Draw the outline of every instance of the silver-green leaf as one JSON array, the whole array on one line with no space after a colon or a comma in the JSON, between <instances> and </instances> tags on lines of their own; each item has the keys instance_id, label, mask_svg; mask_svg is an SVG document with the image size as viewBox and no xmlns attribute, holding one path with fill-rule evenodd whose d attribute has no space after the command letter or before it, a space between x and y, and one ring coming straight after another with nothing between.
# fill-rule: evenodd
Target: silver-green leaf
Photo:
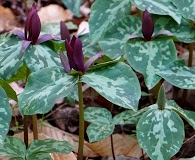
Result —
<instances>
[{"instance_id":1,"label":"silver-green leaf","mask_svg":"<svg viewBox=\"0 0 195 160\"><path fill-rule=\"evenodd\" d=\"M19 97L18 101L19 101L20 110L23 115L31 115L39 113L42 114L47 113L52 108L55 103L56 100L62 98L66 97L73 89L75 85L78 81L78 77L77 76L75 77L67 74L62 67L49 67L51 68L46 68L42 70L32 73L29 77L25 89Z\"/></svg>"},{"instance_id":2,"label":"silver-green leaf","mask_svg":"<svg viewBox=\"0 0 195 160\"><path fill-rule=\"evenodd\" d=\"M2 143L4 140L9 130L9 128L12 116L10 104L9 106L9 100L4 90L0 87L0 100L1 98L0 105L0 143ZM1 147L1 144L0 145Z\"/></svg>"},{"instance_id":3,"label":"silver-green leaf","mask_svg":"<svg viewBox=\"0 0 195 160\"><path fill-rule=\"evenodd\" d=\"M98 122L94 122L96 123L92 123L88 126L87 131L86 130L89 140L90 143L93 142L101 140L107 137L113 133L115 126L116 125L111 124L104 122L106 123L100 122L102 123Z\"/></svg>"},{"instance_id":4,"label":"silver-green leaf","mask_svg":"<svg viewBox=\"0 0 195 160\"><path fill-rule=\"evenodd\" d=\"M29 157L34 154L42 152L43 153L53 153L64 154L68 154L74 149L73 145L66 141L59 141L52 139L45 139L43 140L35 140L31 142L27 150L27 154L26 152L27 157Z\"/></svg>"},{"instance_id":5,"label":"silver-green leaf","mask_svg":"<svg viewBox=\"0 0 195 160\"><path fill-rule=\"evenodd\" d=\"M28 157L27 160L53 160L49 154L47 153L37 153L35 154L34 154Z\"/></svg>"},{"instance_id":6,"label":"silver-green leaf","mask_svg":"<svg viewBox=\"0 0 195 160\"><path fill-rule=\"evenodd\" d=\"M125 108L136 110L138 106L138 102L141 96L140 86L137 78L135 74L131 68L127 65L125 63L119 62L114 64L103 67L96 70L90 71L83 75L81 81L84 82L90 86L94 89L105 98L113 103Z\"/></svg>"},{"instance_id":7,"label":"silver-green leaf","mask_svg":"<svg viewBox=\"0 0 195 160\"><path fill-rule=\"evenodd\" d=\"M131 0L134 5L138 8L142 10L143 10L147 9L150 13L162 15L167 15L171 16L178 24L182 21L181 20L182 17L178 9L172 4L171 0L160 0L156 1L152 0Z\"/></svg>"},{"instance_id":8,"label":"silver-green leaf","mask_svg":"<svg viewBox=\"0 0 195 160\"><path fill-rule=\"evenodd\" d=\"M6 138L2 145L0 145L0 156L10 156L19 157L23 159L25 159L26 146L25 145L23 141L19 138L13 137L9 137L10 136L6 137Z\"/></svg>"},{"instance_id":9,"label":"silver-green leaf","mask_svg":"<svg viewBox=\"0 0 195 160\"><path fill-rule=\"evenodd\" d=\"M195 1L193 0L178 0L180 1L176 0L171 0L172 2L178 9L184 18L185 17L187 19L189 19L193 21L195 21Z\"/></svg>"},{"instance_id":10,"label":"silver-green leaf","mask_svg":"<svg viewBox=\"0 0 195 160\"><path fill-rule=\"evenodd\" d=\"M171 100L167 102L167 104L166 108L172 109L173 110L178 114L184 119L195 129L195 112L187 110L184 109L178 106L174 101Z\"/></svg>"},{"instance_id":11,"label":"silver-green leaf","mask_svg":"<svg viewBox=\"0 0 195 160\"><path fill-rule=\"evenodd\" d=\"M98 0L94 2L91 8L91 12L89 21L90 29L90 34L92 41L92 43L94 43L101 39L104 35L107 30L115 23L120 19L126 15L129 15L130 13L130 1L128 0L122 0L124 1L118 0Z\"/></svg>"},{"instance_id":12,"label":"silver-green leaf","mask_svg":"<svg viewBox=\"0 0 195 160\"><path fill-rule=\"evenodd\" d=\"M43 44L40 44L36 45L30 45L28 49L25 51L24 55L26 64L30 70L31 72L35 72L47 67L58 66L62 66L61 63L59 56L59 55L52 50L50 48Z\"/></svg>"},{"instance_id":13,"label":"silver-green leaf","mask_svg":"<svg viewBox=\"0 0 195 160\"><path fill-rule=\"evenodd\" d=\"M176 60L177 58L177 52L175 48L175 46L172 40L167 38L157 38L155 39L147 42L141 39L133 39L128 41L125 46L125 51L127 60L130 65L131 66L137 71L143 74L144 75L144 79L146 84L149 89L153 88L160 80L161 78L158 74L159 71L165 68L166 65L172 61Z\"/></svg>"},{"instance_id":14,"label":"silver-green leaf","mask_svg":"<svg viewBox=\"0 0 195 160\"><path fill-rule=\"evenodd\" d=\"M127 41L128 40L130 35L142 35L141 30L141 19L138 17L130 15L129 15L122 18L117 22L105 33L105 37L100 40L99 43L100 46L104 51L107 56L113 59L117 58L118 57L124 53L124 45Z\"/></svg>"},{"instance_id":15,"label":"silver-green leaf","mask_svg":"<svg viewBox=\"0 0 195 160\"><path fill-rule=\"evenodd\" d=\"M144 113L140 119L137 125L137 135L138 141L140 145L146 152L151 159L160 160L170 160L170 158L178 152L182 145L183 141L185 137L184 132L184 125L182 119L173 111L169 109L160 110L156 109L150 110Z\"/></svg>"},{"instance_id":16,"label":"silver-green leaf","mask_svg":"<svg viewBox=\"0 0 195 160\"><path fill-rule=\"evenodd\" d=\"M86 122L87 121L91 123L97 122L97 121L101 123L101 122L108 123L108 124L112 122L112 114L105 108L89 107L87 107L84 112L84 117Z\"/></svg>"},{"instance_id":17,"label":"silver-green leaf","mask_svg":"<svg viewBox=\"0 0 195 160\"><path fill-rule=\"evenodd\" d=\"M173 85L179 87L179 88L188 89L195 89L195 67L187 67L185 64L184 60L176 60L168 65L164 68L161 69L157 74Z\"/></svg>"},{"instance_id":18,"label":"silver-green leaf","mask_svg":"<svg viewBox=\"0 0 195 160\"><path fill-rule=\"evenodd\" d=\"M22 46L22 40L21 42L17 36L15 36L12 35L7 37L0 43L0 77L5 80L7 80L13 76L13 75L17 73L18 69L23 65L23 53L21 52Z\"/></svg>"}]
</instances>

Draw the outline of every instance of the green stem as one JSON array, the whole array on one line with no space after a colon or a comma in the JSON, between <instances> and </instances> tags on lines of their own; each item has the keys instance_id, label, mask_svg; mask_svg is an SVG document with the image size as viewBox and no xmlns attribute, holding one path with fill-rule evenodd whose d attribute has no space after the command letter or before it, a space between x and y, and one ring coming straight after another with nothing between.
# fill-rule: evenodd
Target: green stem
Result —
<instances>
[{"instance_id":1,"label":"green stem","mask_svg":"<svg viewBox=\"0 0 195 160\"><path fill-rule=\"evenodd\" d=\"M188 64L189 67L192 67L193 59L193 43L190 43L189 46L189 51ZM182 105L185 106L187 96L188 92L189 91L185 89L183 90L182 99Z\"/></svg>"},{"instance_id":2,"label":"green stem","mask_svg":"<svg viewBox=\"0 0 195 160\"><path fill-rule=\"evenodd\" d=\"M82 84L83 83L79 81L78 84L78 88L79 104L79 140L78 155L78 160L83 160L83 155L84 139L84 112L83 99Z\"/></svg>"},{"instance_id":3,"label":"green stem","mask_svg":"<svg viewBox=\"0 0 195 160\"><path fill-rule=\"evenodd\" d=\"M28 116L26 115L25 114L23 119L24 131L24 142L26 146L26 150L28 147Z\"/></svg>"},{"instance_id":4,"label":"green stem","mask_svg":"<svg viewBox=\"0 0 195 160\"><path fill-rule=\"evenodd\" d=\"M26 150L28 147L28 115L24 115L23 121L24 129L24 142L26 146ZM28 78L28 77L30 73L30 72L27 66L26 75L26 83Z\"/></svg>"},{"instance_id":5,"label":"green stem","mask_svg":"<svg viewBox=\"0 0 195 160\"><path fill-rule=\"evenodd\" d=\"M32 119L33 129L33 134L34 140L37 140L38 138L38 130L37 123L38 125L37 121L37 117L36 114L34 115L32 115Z\"/></svg>"}]
</instances>

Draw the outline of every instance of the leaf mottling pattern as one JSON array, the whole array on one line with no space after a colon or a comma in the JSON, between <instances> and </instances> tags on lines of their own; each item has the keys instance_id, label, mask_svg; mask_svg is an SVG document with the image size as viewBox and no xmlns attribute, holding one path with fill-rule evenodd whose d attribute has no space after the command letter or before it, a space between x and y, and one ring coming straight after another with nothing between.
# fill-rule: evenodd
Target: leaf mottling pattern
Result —
<instances>
[{"instance_id":1,"label":"leaf mottling pattern","mask_svg":"<svg viewBox=\"0 0 195 160\"><path fill-rule=\"evenodd\" d=\"M104 108L90 107L89 107L85 109L85 113L84 118L85 116L85 121L87 121L91 123L87 128L87 134L90 142L93 142L101 140L109 136L113 133L115 126L116 125L112 124L112 116L111 112Z\"/></svg>"},{"instance_id":2,"label":"leaf mottling pattern","mask_svg":"<svg viewBox=\"0 0 195 160\"><path fill-rule=\"evenodd\" d=\"M141 95L140 86L137 78L135 74L131 68L127 65L121 62L120 62L111 66L109 65L97 70L93 70L93 72L88 72L83 76L81 80L90 86L94 89L100 94L107 99L113 103L125 108L134 109L132 110L137 110L139 100Z\"/></svg>"},{"instance_id":3,"label":"leaf mottling pattern","mask_svg":"<svg viewBox=\"0 0 195 160\"><path fill-rule=\"evenodd\" d=\"M58 66L62 66L61 63L59 56L59 55L46 46L42 44L40 45L32 45L25 51L24 56L25 57L25 61L31 72L35 72L40 70L41 69L48 67Z\"/></svg>"},{"instance_id":4,"label":"leaf mottling pattern","mask_svg":"<svg viewBox=\"0 0 195 160\"><path fill-rule=\"evenodd\" d=\"M170 160L170 159L173 155L177 153L182 145L185 136L184 133L184 125L182 120L174 111L167 109L162 110L158 110L158 108L156 104L156 109L150 110L144 113L139 121L137 125L137 135L138 141L141 147L144 149L151 159L160 160Z\"/></svg>"},{"instance_id":5,"label":"leaf mottling pattern","mask_svg":"<svg viewBox=\"0 0 195 160\"><path fill-rule=\"evenodd\" d=\"M171 0L165 0L167 1L161 0L156 1L152 0L153 1L149 0L131 0L133 4L135 4L136 7L142 10L145 10L146 9L151 13L162 15L168 15L172 17L178 24L180 24L182 16L181 15L178 9L172 4Z\"/></svg>"},{"instance_id":6,"label":"leaf mottling pattern","mask_svg":"<svg viewBox=\"0 0 195 160\"><path fill-rule=\"evenodd\" d=\"M18 69L23 65L23 53L21 53L22 43L16 36L8 36L10 37L6 37L0 44L0 77L5 80L10 79L13 75L17 73Z\"/></svg>"},{"instance_id":7,"label":"leaf mottling pattern","mask_svg":"<svg viewBox=\"0 0 195 160\"><path fill-rule=\"evenodd\" d=\"M178 9L181 13L182 15L183 16L187 19L189 19L193 21L195 21L195 1L193 0L178 0L180 1L176 0L171 0L172 2Z\"/></svg>"},{"instance_id":8,"label":"leaf mottling pattern","mask_svg":"<svg viewBox=\"0 0 195 160\"><path fill-rule=\"evenodd\" d=\"M127 60L130 65L131 66L137 71L143 74L144 75L144 79L146 84L149 89L153 88L160 80L161 78L158 74L159 71L165 67L168 63L177 59L177 54L174 43L171 39L163 38L159 39L155 39L147 42L141 39L133 39L128 41L125 46L125 51Z\"/></svg>"},{"instance_id":9,"label":"leaf mottling pattern","mask_svg":"<svg viewBox=\"0 0 195 160\"><path fill-rule=\"evenodd\" d=\"M0 105L0 116L1 114L0 119L0 142L1 144L4 140L9 130L9 128L12 116L11 109L9 104L9 100L4 90L0 87L0 100L1 98Z\"/></svg>"},{"instance_id":10,"label":"leaf mottling pattern","mask_svg":"<svg viewBox=\"0 0 195 160\"><path fill-rule=\"evenodd\" d=\"M177 60L171 63L164 68L161 69L157 74L163 78L167 81L175 86L180 87L178 88L189 89L195 89L195 67L187 67L185 64L184 60L183 59L181 60Z\"/></svg>"},{"instance_id":11,"label":"leaf mottling pattern","mask_svg":"<svg viewBox=\"0 0 195 160\"><path fill-rule=\"evenodd\" d=\"M62 67L49 67L51 68L46 68L42 70L33 73L29 76L27 84L24 91L19 97L18 101L19 101L20 110L23 115L30 115L39 113L42 114L47 113L53 106L56 100L62 98L66 97L73 89L75 85L78 81L78 77L77 76L75 77L67 74Z\"/></svg>"},{"instance_id":12,"label":"leaf mottling pattern","mask_svg":"<svg viewBox=\"0 0 195 160\"><path fill-rule=\"evenodd\" d=\"M118 0L99 0L95 1L93 5L92 5L90 18L89 20L91 39L92 37L92 42L94 43L101 39L104 35L107 30L115 23L120 19L126 15L129 15L130 13L130 0L122 0L124 1Z\"/></svg>"}]
</instances>

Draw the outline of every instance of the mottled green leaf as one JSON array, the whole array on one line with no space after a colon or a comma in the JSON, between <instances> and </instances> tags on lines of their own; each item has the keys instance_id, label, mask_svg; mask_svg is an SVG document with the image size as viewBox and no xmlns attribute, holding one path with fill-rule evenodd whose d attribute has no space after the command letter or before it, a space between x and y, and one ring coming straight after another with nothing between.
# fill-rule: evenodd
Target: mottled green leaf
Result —
<instances>
[{"instance_id":1,"label":"mottled green leaf","mask_svg":"<svg viewBox=\"0 0 195 160\"><path fill-rule=\"evenodd\" d=\"M0 156L9 156L20 157L24 159L25 159L26 146L25 145L23 141L19 138L13 137L9 137L10 136L6 137L6 138L2 145L0 145Z\"/></svg>"},{"instance_id":2,"label":"mottled green leaf","mask_svg":"<svg viewBox=\"0 0 195 160\"><path fill-rule=\"evenodd\" d=\"M129 15L130 13L130 1L128 0L122 0L124 1L118 0L98 0L94 2L91 8L91 12L89 21L90 29L90 35L93 43L94 43L101 39L104 35L107 30L115 23L126 15Z\"/></svg>"},{"instance_id":3,"label":"mottled green leaf","mask_svg":"<svg viewBox=\"0 0 195 160\"><path fill-rule=\"evenodd\" d=\"M181 22L181 17L182 17L180 13L176 7L171 3L171 0L160 0L156 1L148 0L131 0L133 4L135 4L136 7L142 10L143 10L147 9L150 13L162 15L168 15L172 17L178 24Z\"/></svg>"},{"instance_id":4,"label":"mottled green leaf","mask_svg":"<svg viewBox=\"0 0 195 160\"><path fill-rule=\"evenodd\" d=\"M155 39L147 42L142 39L133 39L128 41L125 46L125 51L127 60L130 65L131 66L137 71L143 74L144 75L144 79L146 84L149 89L153 88L160 80L162 78L158 75L157 75L160 70L165 68L166 65L172 61L176 60L177 58L177 52L175 48L175 46L172 40L167 38L157 38Z\"/></svg>"},{"instance_id":5,"label":"mottled green leaf","mask_svg":"<svg viewBox=\"0 0 195 160\"><path fill-rule=\"evenodd\" d=\"M91 107L87 107L85 110L84 114L85 120L91 123L88 127L87 130L87 134L89 138L89 141L92 142L101 140L112 134L114 130L115 125L113 124L112 123L112 116L111 112L104 108Z\"/></svg>"},{"instance_id":6,"label":"mottled green leaf","mask_svg":"<svg viewBox=\"0 0 195 160\"><path fill-rule=\"evenodd\" d=\"M2 143L4 140L9 130L9 126L11 121L12 116L11 109L9 104L9 100L4 90L0 87L0 143ZM1 147L1 144L0 145Z\"/></svg>"},{"instance_id":7,"label":"mottled green leaf","mask_svg":"<svg viewBox=\"0 0 195 160\"><path fill-rule=\"evenodd\" d=\"M23 53L21 53L22 43L22 41L16 36L11 35L11 36L6 37L0 44L0 77L5 80L9 79L10 78L15 74L16 74L20 66L21 67L23 63Z\"/></svg>"},{"instance_id":8,"label":"mottled green leaf","mask_svg":"<svg viewBox=\"0 0 195 160\"><path fill-rule=\"evenodd\" d=\"M161 110L155 109L147 111L143 114L139 121L137 125L137 138L140 145L146 152L151 159L160 160L170 160L170 158L178 152L182 145L183 141L185 137L184 132L184 125L182 120L174 111L167 109Z\"/></svg>"},{"instance_id":9,"label":"mottled green leaf","mask_svg":"<svg viewBox=\"0 0 195 160\"><path fill-rule=\"evenodd\" d=\"M168 108L173 110L178 114L184 119L195 129L195 112L187 110L184 109L180 107L173 101L168 101L167 104L166 108Z\"/></svg>"},{"instance_id":10,"label":"mottled green leaf","mask_svg":"<svg viewBox=\"0 0 195 160\"><path fill-rule=\"evenodd\" d=\"M106 123L100 122L102 123L98 122L94 122L96 123L91 123L87 128L87 132L86 130L89 140L90 143L93 142L101 140L107 137L113 133L115 126L116 125L111 124L104 122Z\"/></svg>"},{"instance_id":11,"label":"mottled green leaf","mask_svg":"<svg viewBox=\"0 0 195 160\"><path fill-rule=\"evenodd\" d=\"M185 64L184 60L176 60L165 67L164 69L162 68L157 74L173 85L179 87L179 88L188 89L195 89L195 67L189 67L185 66Z\"/></svg>"},{"instance_id":12,"label":"mottled green leaf","mask_svg":"<svg viewBox=\"0 0 195 160\"><path fill-rule=\"evenodd\" d=\"M73 89L75 84L78 82L78 77L74 77L65 73L64 69L61 67L49 67L51 68L46 68L42 70L32 73L31 74L28 79L25 89L19 97L18 101L19 101L20 110L23 115L30 115L39 113L42 114L47 113L52 108L55 103L56 100L62 98L66 97Z\"/></svg>"},{"instance_id":13,"label":"mottled green leaf","mask_svg":"<svg viewBox=\"0 0 195 160\"><path fill-rule=\"evenodd\" d=\"M41 33L49 34L56 35L60 36L60 25L59 21L58 23L44 23L43 21L41 28ZM74 24L70 21L65 23L69 30L76 30L78 29L77 25Z\"/></svg>"},{"instance_id":14,"label":"mottled green leaf","mask_svg":"<svg viewBox=\"0 0 195 160\"><path fill-rule=\"evenodd\" d=\"M59 55L52 50L50 48L43 44L38 44L40 45L33 45L29 46L29 48L25 51L24 55L26 64L32 73L33 72L38 71L42 69L47 67L58 66L62 66L61 63L59 56Z\"/></svg>"},{"instance_id":15,"label":"mottled green leaf","mask_svg":"<svg viewBox=\"0 0 195 160\"><path fill-rule=\"evenodd\" d=\"M0 85L4 90L9 98L15 100L17 102L18 101L16 93L12 88L7 82L0 78Z\"/></svg>"},{"instance_id":16,"label":"mottled green leaf","mask_svg":"<svg viewBox=\"0 0 195 160\"><path fill-rule=\"evenodd\" d=\"M176 0L171 0L172 2L178 9L184 18L185 17L187 19L189 19L193 21L195 21L195 1L193 0L178 0L180 1Z\"/></svg>"},{"instance_id":17,"label":"mottled green leaf","mask_svg":"<svg viewBox=\"0 0 195 160\"><path fill-rule=\"evenodd\" d=\"M75 16L78 16L76 17L80 16L80 5L81 5L83 0L62 0L62 2L66 5L64 6L68 6L66 7L73 12Z\"/></svg>"},{"instance_id":18,"label":"mottled green leaf","mask_svg":"<svg viewBox=\"0 0 195 160\"><path fill-rule=\"evenodd\" d=\"M125 108L136 110L138 106L138 102L141 96L140 86L137 78L135 74L131 68L127 65L125 63L119 62L117 63L100 68L91 72L89 71L84 75L82 77L81 81L84 82L90 86L94 89L105 98L113 103Z\"/></svg>"},{"instance_id":19,"label":"mottled green leaf","mask_svg":"<svg viewBox=\"0 0 195 160\"><path fill-rule=\"evenodd\" d=\"M78 37L82 40L83 46L83 52L86 58L87 57L89 58L95 55L96 54L101 51L101 49L99 45L97 44L91 44L91 40L89 36L89 34L84 34L86 35L82 35Z\"/></svg>"},{"instance_id":20,"label":"mottled green leaf","mask_svg":"<svg viewBox=\"0 0 195 160\"><path fill-rule=\"evenodd\" d=\"M97 122L97 121L101 123L101 122L108 123L108 124L112 122L112 114L105 108L89 107L88 106L85 110L84 114L85 120L86 121L90 122L91 123Z\"/></svg>"},{"instance_id":21,"label":"mottled green leaf","mask_svg":"<svg viewBox=\"0 0 195 160\"><path fill-rule=\"evenodd\" d=\"M34 154L28 157L27 160L53 160L49 154L47 153L37 153L35 154Z\"/></svg>"},{"instance_id":22,"label":"mottled green leaf","mask_svg":"<svg viewBox=\"0 0 195 160\"><path fill-rule=\"evenodd\" d=\"M161 16L153 15L153 16L155 23L155 32L158 32L160 30L169 30L178 40L182 42L189 43L195 42L195 29L194 27L188 20L184 19L181 20L181 24L179 24L172 19L171 17L165 16Z\"/></svg>"},{"instance_id":23,"label":"mottled green leaf","mask_svg":"<svg viewBox=\"0 0 195 160\"><path fill-rule=\"evenodd\" d=\"M25 80L26 79L27 69L26 65L24 63L18 70L16 74L11 78L5 81L8 83L15 82L21 80Z\"/></svg>"},{"instance_id":24,"label":"mottled green leaf","mask_svg":"<svg viewBox=\"0 0 195 160\"><path fill-rule=\"evenodd\" d=\"M29 157L34 154L42 152L43 153L53 153L64 154L68 154L74 149L73 144L72 146L69 142L65 141L59 141L52 139L45 139L43 140L35 140L31 142L27 150L27 157Z\"/></svg>"},{"instance_id":25,"label":"mottled green leaf","mask_svg":"<svg viewBox=\"0 0 195 160\"><path fill-rule=\"evenodd\" d=\"M131 110L127 110L120 113L113 117L113 121L112 123L116 125L120 125L133 124L137 124L137 123L141 117L143 113L149 110L151 108L146 107L142 109L136 112L135 112Z\"/></svg>"},{"instance_id":26,"label":"mottled green leaf","mask_svg":"<svg viewBox=\"0 0 195 160\"><path fill-rule=\"evenodd\" d=\"M105 33L105 37L104 38L100 40L99 44L100 46L104 51L107 56L113 59L117 58L118 57L124 53L124 45L127 41L128 40L130 35L142 35L141 30L141 19L135 16L132 16L130 15L122 18Z\"/></svg>"}]
</instances>

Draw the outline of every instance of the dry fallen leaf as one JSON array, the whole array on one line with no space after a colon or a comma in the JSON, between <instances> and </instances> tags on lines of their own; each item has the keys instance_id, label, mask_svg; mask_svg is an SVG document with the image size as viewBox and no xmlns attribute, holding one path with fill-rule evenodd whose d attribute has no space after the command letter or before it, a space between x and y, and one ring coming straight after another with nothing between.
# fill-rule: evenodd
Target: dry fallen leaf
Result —
<instances>
[{"instance_id":1,"label":"dry fallen leaf","mask_svg":"<svg viewBox=\"0 0 195 160\"><path fill-rule=\"evenodd\" d=\"M0 5L0 32L7 31L9 31L13 29L17 24L16 19L15 21L15 17L14 15L9 8L6 8Z\"/></svg>"},{"instance_id":2,"label":"dry fallen leaf","mask_svg":"<svg viewBox=\"0 0 195 160\"><path fill-rule=\"evenodd\" d=\"M45 7L41 7L40 12L39 10L38 14L40 18L41 22L50 23L56 23L62 21L67 21L72 19L73 15L70 10L64 10L64 8L58 5L52 4L49 5Z\"/></svg>"}]
</instances>

